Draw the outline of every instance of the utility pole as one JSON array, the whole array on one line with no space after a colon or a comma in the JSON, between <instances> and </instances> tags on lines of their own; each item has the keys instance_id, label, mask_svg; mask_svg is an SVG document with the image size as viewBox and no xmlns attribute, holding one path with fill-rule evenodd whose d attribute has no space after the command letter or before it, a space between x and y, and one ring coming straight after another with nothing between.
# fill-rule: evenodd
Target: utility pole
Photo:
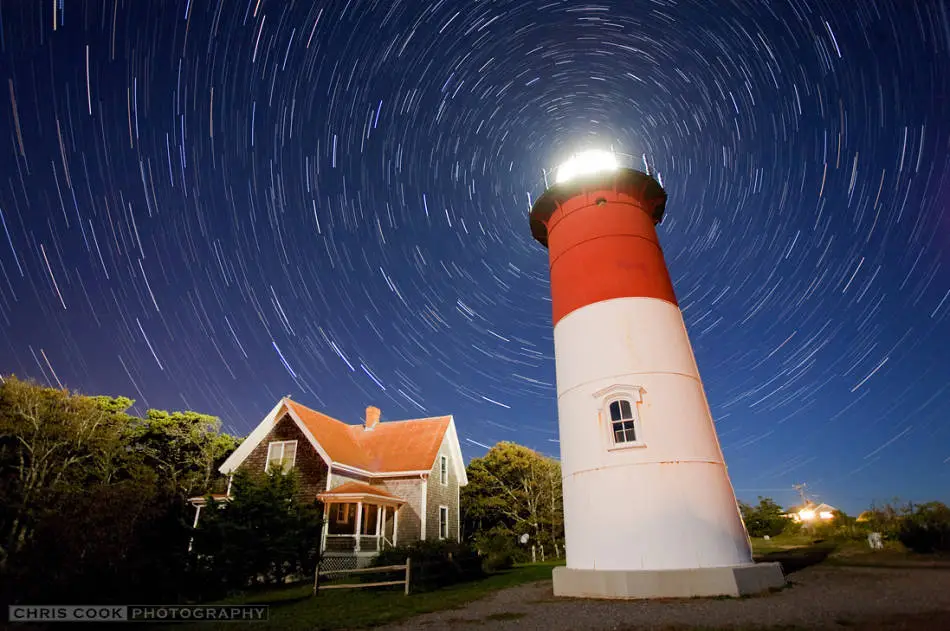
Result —
<instances>
[{"instance_id":1,"label":"utility pole","mask_svg":"<svg viewBox=\"0 0 950 631\"><path fill-rule=\"evenodd\" d=\"M802 483L793 485L794 489L799 492L801 499L802 506L803 508L808 505L806 494L807 483Z\"/></svg>"}]
</instances>

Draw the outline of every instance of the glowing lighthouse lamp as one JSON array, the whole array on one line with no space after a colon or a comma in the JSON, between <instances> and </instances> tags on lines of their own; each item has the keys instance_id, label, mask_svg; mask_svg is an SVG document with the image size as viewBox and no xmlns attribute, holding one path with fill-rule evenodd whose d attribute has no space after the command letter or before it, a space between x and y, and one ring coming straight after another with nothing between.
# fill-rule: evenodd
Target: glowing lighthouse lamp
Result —
<instances>
[{"instance_id":1,"label":"glowing lighthouse lamp","mask_svg":"<svg viewBox=\"0 0 950 631\"><path fill-rule=\"evenodd\" d=\"M534 204L529 217L532 235L549 249L567 559L567 566L554 569L554 593L561 596L612 598L687 597L754 593L785 584L781 568L778 563L753 564L749 539L738 509L690 343L654 226L662 220L667 195L649 174L621 166L610 152L590 152L577 155L557 170L555 181Z\"/></svg>"}]
</instances>

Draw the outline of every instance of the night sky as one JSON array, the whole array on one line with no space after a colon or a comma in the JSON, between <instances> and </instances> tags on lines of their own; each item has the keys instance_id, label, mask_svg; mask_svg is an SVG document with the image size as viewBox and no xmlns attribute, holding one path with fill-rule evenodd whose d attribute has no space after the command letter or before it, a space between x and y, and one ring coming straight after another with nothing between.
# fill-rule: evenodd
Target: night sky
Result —
<instances>
[{"instance_id":1,"label":"night sky","mask_svg":"<svg viewBox=\"0 0 950 631\"><path fill-rule=\"evenodd\" d=\"M454 413L466 457L478 456L498 440L514 440L555 456L558 448L547 252L531 238L526 212L545 187L542 172L579 150L612 147L648 163L668 191L667 217L658 229L739 498L769 495L788 505L797 497L790 485L805 481L816 498L856 513L877 499L950 499L950 2L938 0L852 1L605 0L600 2L505 0L495 2L227 0L149 1L0 0L0 132L0 370L43 383L137 399L136 410L187 408L219 416L229 431L245 435L284 394L348 422L359 422L368 403L382 407L384 420Z\"/></svg>"}]
</instances>

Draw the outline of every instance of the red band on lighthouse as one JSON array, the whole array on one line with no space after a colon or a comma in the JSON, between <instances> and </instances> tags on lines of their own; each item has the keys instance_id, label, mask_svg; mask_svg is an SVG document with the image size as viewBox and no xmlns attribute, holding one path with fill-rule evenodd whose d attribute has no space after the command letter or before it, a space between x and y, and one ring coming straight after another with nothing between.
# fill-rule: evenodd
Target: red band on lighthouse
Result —
<instances>
[{"instance_id":1,"label":"red band on lighthouse","mask_svg":"<svg viewBox=\"0 0 950 631\"><path fill-rule=\"evenodd\" d=\"M624 169L611 178L614 186L606 188L602 177L595 185L578 184L551 188L533 207L532 220L535 236L549 247L553 319L555 325L568 314L582 307L601 301L625 297L654 298L677 304L673 288L654 226L662 216L665 193L648 175Z\"/></svg>"}]
</instances>

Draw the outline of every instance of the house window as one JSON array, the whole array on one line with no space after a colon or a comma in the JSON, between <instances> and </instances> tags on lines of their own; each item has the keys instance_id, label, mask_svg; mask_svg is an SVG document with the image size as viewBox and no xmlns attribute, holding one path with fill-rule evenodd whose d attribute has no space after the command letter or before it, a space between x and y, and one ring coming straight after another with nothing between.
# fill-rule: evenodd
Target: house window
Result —
<instances>
[{"instance_id":1,"label":"house window","mask_svg":"<svg viewBox=\"0 0 950 631\"><path fill-rule=\"evenodd\" d=\"M448 478L447 457L443 455L440 458L440 478L441 484L446 485L448 484Z\"/></svg>"},{"instance_id":2,"label":"house window","mask_svg":"<svg viewBox=\"0 0 950 631\"><path fill-rule=\"evenodd\" d=\"M439 539L446 539L448 536L448 507L444 506L439 506Z\"/></svg>"},{"instance_id":3,"label":"house window","mask_svg":"<svg viewBox=\"0 0 950 631\"><path fill-rule=\"evenodd\" d=\"M289 441L269 442L267 460L265 467L265 472L269 472L272 467L279 467L285 472L293 468L295 461L297 442L296 440Z\"/></svg>"},{"instance_id":4,"label":"house window","mask_svg":"<svg viewBox=\"0 0 950 631\"><path fill-rule=\"evenodd\" d=\"M613 438L614 444L624 444L637 442L634 411L632 401L625 399L620 399L610 403L609 408Z\"/></svg>"},{"instance_id":5,"label":"house window","mask_svg":"<svg viewBox=\"0 0 950 631\"><path fill-rule=\"evenodd\" d=\"M349 523L349 504L336 504L336 516L335 521L341 523Z\"/></svg>"}]
</instances>

